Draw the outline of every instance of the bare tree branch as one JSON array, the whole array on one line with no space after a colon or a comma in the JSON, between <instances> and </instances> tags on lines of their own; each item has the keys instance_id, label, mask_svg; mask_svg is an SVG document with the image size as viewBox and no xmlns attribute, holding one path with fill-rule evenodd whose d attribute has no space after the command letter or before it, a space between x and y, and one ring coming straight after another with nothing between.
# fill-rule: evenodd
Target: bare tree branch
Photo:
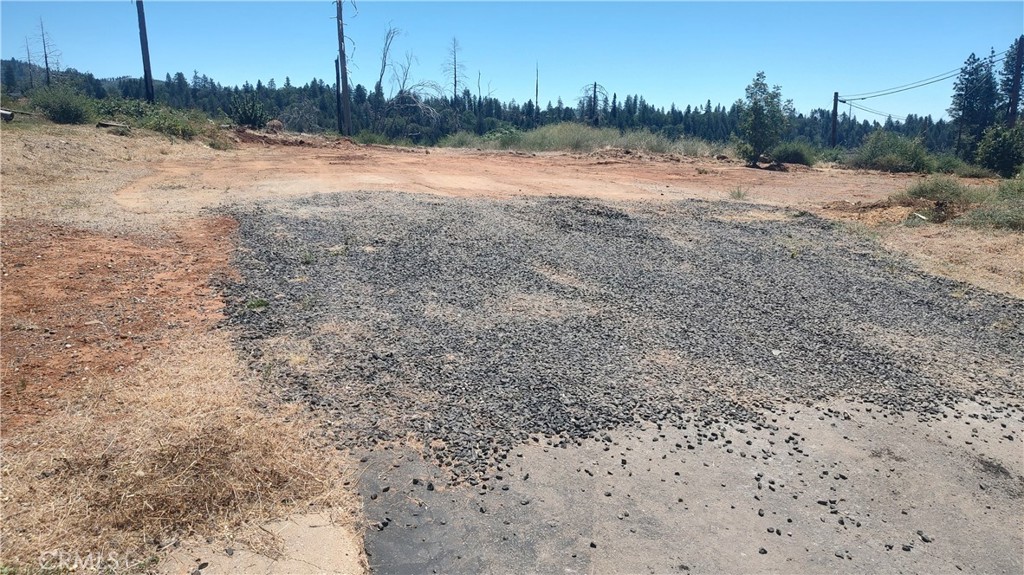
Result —
<instances>
[{"instance_id":1,"label":"bare tree branch","mask_svg":"<svg viewBox=\"0 0 1024 575\"><path fill-rule=\"evenodd\" d=\"M382 87L383 79L387 70L390 66L389 59L389 55L392 43L399 34L400 36L400 30L390 25L386 32L383 46L381 52L381 64L377 83L376 87Z\"/></svg>"},{"instance_id":2,"label":"bare tree branch","mask_svg":"<svg viewBox=\"0 0 1024 575\"><path fill-rule=\"evenodd\" d=\"M397 63L393 67L393 84L397 84L399 94L405 91L409 81L411 69L416 60L415 55L410 51L405 52L405 61ZM395 93L393 93L389 98L393 98Z\"/></svg>"}]
</instances>

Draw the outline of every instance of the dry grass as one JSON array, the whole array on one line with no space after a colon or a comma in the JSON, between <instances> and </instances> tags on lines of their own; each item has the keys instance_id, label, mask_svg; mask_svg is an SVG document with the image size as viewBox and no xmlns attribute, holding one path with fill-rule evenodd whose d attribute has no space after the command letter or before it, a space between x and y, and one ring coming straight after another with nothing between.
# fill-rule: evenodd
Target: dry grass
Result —
<instances>
[{"instance_id":1,"label":"dry grass","mask_svg":"<svg viewBox=\"0 0 1024 575\"><path fill-rule=\"evenodd\" d=\"M317 503L350 514L356 503L342 485L345 480L333 450L321 452L307 434L311 426L286 406L255 407L250 399L257 394L221 333L212 332L172 347L162 355L142 363L130 376L97 381L90 395L70 399L64 409L14 437L3 437L2 552L0 567L36 571L42 558L64 555L118 557L115 571L135 571L154 561L162 548L181 536L210 536L231 539L265 554L274 554L276 541L258 526L263 522Z\"/></svg>"}]
</instances>

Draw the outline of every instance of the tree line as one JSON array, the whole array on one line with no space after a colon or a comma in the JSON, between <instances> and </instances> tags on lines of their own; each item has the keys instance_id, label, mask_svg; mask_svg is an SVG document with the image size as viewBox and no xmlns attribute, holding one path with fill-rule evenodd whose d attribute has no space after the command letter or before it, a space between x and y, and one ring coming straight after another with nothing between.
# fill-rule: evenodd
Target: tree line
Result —
<instances>
[{"instance_id":1,"label":"tree line","mask_svg":"<svg viewBox=\"0 0 1024 575\"><path fill-rule=\"evenodd\" d=\"M358 82L351 90L352 133L367 133L429 146L461 130L483 135L498 130L527 130L548 124L563 122L581 122L628 131L641 129L664 135L672 141L685 136L726 143L741 131L743 99L726 106L709 101L681 108L673 104L666 108L652 105L642 95L610 93L597 82L587 86L575 100L567 103L560 98L540 106L531 99L521 104L514 99L503 101L481 91L478 80L475 94L464 78L458 79L459 66L452 67L454 80L447 91L430 82L414 84L409 80L411 62L389 64L385 51L380 77L371 88ZM954 153L972 161L987 130L1005 121L1012 98L1014 70L1022 66L1014 51L1022 39L1015 40L997 74L992 58L969 56L955 84L948 120L910 114L907 118L863 119L844 111L839 114L836 127L837 145L846 148L857 147L870 132L883 130L918 139L934 153ZM331 132L338 128L336 84L316 77L297 85L288 76L279 85L275 79L227 87L195 70L190 78L180 71L154 83L157 101L174 108L200 110L212 117L230 117L240 101L260 107L262 119L279 118L288 130L305 133ZM92 98L144 99L143 79L131 77L98 80L93 75L70 69L59 72L59 79ZM820 107L804 115L790 108L784 111L783 141L796 141L822 148L829 147L832 124L831 111ZM35 64L11 58L2 62L3 93L8 95L23 93L38 85L42 70ZM392 93L386 96L383 87L384 69L394 69ZM453 40L453 52L457 54L458 43Z\"/></svg>"}]
</instances>

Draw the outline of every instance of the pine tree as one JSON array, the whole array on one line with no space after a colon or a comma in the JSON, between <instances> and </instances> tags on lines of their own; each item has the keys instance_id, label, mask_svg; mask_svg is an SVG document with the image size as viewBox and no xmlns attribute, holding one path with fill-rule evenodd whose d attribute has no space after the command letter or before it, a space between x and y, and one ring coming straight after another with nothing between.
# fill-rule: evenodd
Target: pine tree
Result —
<instances>
[{"instance_id":1,"label":"pine tree","mask_svg":"<svg viewBox=\"0 0 1024 575\"><path fill-rule=\"evenodd\" d=\"M952 120L957 124L957 154L962 158L969 161L974 158L977 146L986 128L995 123L996 117L998 94L991 57L982 60L972 53L965 62L954 85L954 92L951 105L948 111Z\"/></svg>"},{"instance_id":2,"label":"pine tree","mask_svg":"<svg viewBox=\"0 0 1024 575\"><path fill-rule=\"evenodd\" d=\"M1024 42L1024 36L1019 36L1011 45L1008 51L999 75L999 90L1000 108L1003 116L1007 121L1008 125L1014 123L1020 107L1022 94L1021 81L1014 87L1014 77L1021 75L1024 70L1024 58L1017 59L1019 45Z\"/></svg>"},{"instance_id":3,"label":"pine tree","mask_svg":"<svg viewBox=\"0 0 1024 575\"><path fill-rule=\"evenodd\" d=\"M746 100L741 103L741 113L740 132L742 140L741 153L751 166L754 166L762 155L767 153L780 142L787 125L787 116L792 113L792 103L788 101L784 103L782 99L781 88L777 85L769 89L764 71L757 73L754 80L746 89Z\"/></svg>"},{"instance_id":4,"label":"pine tree","mask_svg":"<svg viewBox=\"0 0 1024 575\"><path fill-rule=\"evenodd\" d=\"M14 69L14 61L13 58L8 62L3 62L3 73L2 75L3 93L10 94L16 91L16 83Z\"/></svg>"}]
</instances>

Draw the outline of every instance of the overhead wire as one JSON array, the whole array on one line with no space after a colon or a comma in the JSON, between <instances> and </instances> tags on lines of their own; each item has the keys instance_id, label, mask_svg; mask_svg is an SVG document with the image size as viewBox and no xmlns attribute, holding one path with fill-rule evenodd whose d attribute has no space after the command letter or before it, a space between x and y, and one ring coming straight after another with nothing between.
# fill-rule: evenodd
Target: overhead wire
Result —
<instances>
[{"instance_id":1,"label":"overhead wire","mask_svg":"<svg viewBox=\"0 0 1024 575\"><path fill-rule=\"evenodd\" d=\"M961 73L962 68L958 68L953 70L928 78L900 86L877 91L846 95L841 95L840 99L847 103L851 101L857 101L889 95L922 87L949 79ZM980 60L977 65L989 64L990 65L1000 62L1006 59L1009 49L996 54L994 54Z\"/></svg>"},{"instance_id":2,"label":"overhead wire","mask_svg":"<svg viewBox=\"0 0 1024 575\"><path fill-rule=\"evenodd\" d=\"M864 96L869 96L888 91L910 87L920 83L926 82L959 73L960 68L949 71L921 80L898 86L881 90L870 92L851 94L844 97L853 98Z\"/></svg>"},{"instance_id":3,"label":"overhead wire","mask_svg":"<svg viewBox=\"0 0 1024 575\"><path fill-rule=\"evenodd\" d=\"M880 116L892 119L892 120L905 123L908 117L903 117L884 112L848 102L845 102L851 107L866 112Z\"/></svg>"},{"instance_id":4,"label":"overhead wire","mask_svg":"<svg viewBox=\"0 0 1024 575\"><path fill-rule=\"evenodd\" d=\"M839 97L839 101L851 107L862 111L906 123L908 116L899 116L857 104L853 102L889 95L922 87L952 78L962 73L963 67L907 84L873 92L868 92ZM997 54L993 54L979 61L976 66L996 64L1006 59L1010 50L1006 50ZM978 86L974 86L968 93L973 92Z\"/></svg>"}]
</instances>

